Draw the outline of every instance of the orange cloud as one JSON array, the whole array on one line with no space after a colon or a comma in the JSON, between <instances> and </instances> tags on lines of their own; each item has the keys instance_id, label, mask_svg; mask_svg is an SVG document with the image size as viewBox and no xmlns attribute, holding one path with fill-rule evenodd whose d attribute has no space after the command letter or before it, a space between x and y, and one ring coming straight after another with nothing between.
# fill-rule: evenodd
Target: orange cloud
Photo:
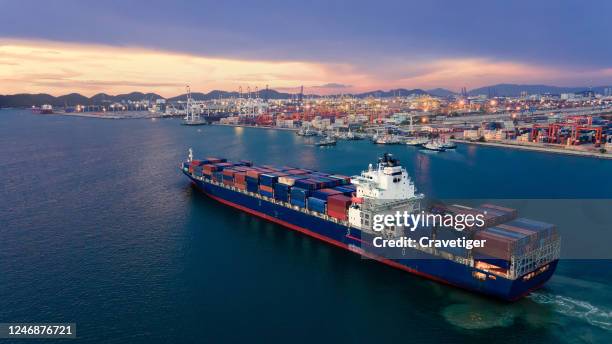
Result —
<instances>
[{"instance_id":1,"label":"orange cloud","mask_svg":"<svg viewBox=\"0 0 612 344\"><path fill-rule=\"evenodd\" d=\"M185 85L189 84L193 90L204 91L215 89L236 90L238 86L263 87L268 84L272 87L290 87L300 83L313 84L325 84L335 68L342 70L342 66L334 66L298 61L252 61L206 57L134 48L33 41L13 41L0 42L0 93L41 92L58 94L75 91L90 95L103 91L113 93L129 92L134 90L158 92L163 95L175 95L184 91Z\"/></svg>"},{"instance_id":2,"label":"orange cloud","mask_svg":"<svg viewBox=\"0 0 612 344\"><path fill-rule=\"evenodd\" d=\"M193 91L209 91L215 89L232 90L269 86L276 89L297 90L300 85L304 85L307 91L322 93L353 92L377 89L446 87L457 90L464 86L470 88L502 82L513 83L546 83L572 85L578 80L588 82L612 77L612 69L596 70L573 70L508 61L500 61L483 58L458 58L428 59L380 58L367 65L356 65L348 63L327 63L303 61L283 61L243 60L185 54L141 48L26 40L0 40L0 94L27 93L49 93L58 95L76 91L89 96L99 92L120 93L135 91L156 92L164 96L173 96L183 92L185 85L190 85ZM323 87L319 85L342 85L348 87Z\"/></svg>"}]
</instances>

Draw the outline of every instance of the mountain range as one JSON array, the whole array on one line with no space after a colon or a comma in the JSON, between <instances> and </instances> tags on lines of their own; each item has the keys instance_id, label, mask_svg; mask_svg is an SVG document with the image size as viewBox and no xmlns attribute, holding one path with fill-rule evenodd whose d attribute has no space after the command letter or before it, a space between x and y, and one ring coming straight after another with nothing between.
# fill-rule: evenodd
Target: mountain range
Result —
<instances>
[{"instance_id":1,"label":"mountain range","mask_svg":"<svg viewBox=\"0 0 612 344\"><path fill-rule=\"evenodd\" d=\"M118 102L131 100L136 101L145 99L152 100L164 98L158 94L152 93L133 92L126 94L112 95L100 93L91 97L87 97L77 93L72 93L56 97L49 94L28 94L0 95L0 107L28 107L33 105L50 104L54 106L73 106L79 104L86 105ZM524 92L528 94L550 94L573 93L591 90L597 93L604 94L606 88L612 89L612 86L584 87L565 87L542 85L497 84L478 88L467 91L468 95L478 95L483 94L491 96L502 96L515 97ZM448 89L438 88L428 90L399 88L386 91L378 90L354 94L347 94L358 98L375 97L386 97L416 95L431 95L441 97L449 97L459 94ZM195 92L191 93L193 100L207 100L234 97L238 97L240 93L218 90L214 90L207 93ZM259 91L259 96L268 99L287 99L296 97L296 93L285 93L270 89ZM171 101L186 100L186 93L167 99ZM312 94L305 96L309 98L323 96Z\"/></svg>"}]
</instances>

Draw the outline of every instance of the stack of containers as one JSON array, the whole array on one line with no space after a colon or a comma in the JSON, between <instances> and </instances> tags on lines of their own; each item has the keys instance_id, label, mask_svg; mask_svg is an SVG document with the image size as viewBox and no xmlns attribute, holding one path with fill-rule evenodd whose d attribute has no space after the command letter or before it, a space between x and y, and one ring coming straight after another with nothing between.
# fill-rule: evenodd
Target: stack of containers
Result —
<instances>
[{"instance_id":1,"label":"stack of containers","mask_svg":"<svg viewBox=\"0 0 612 344\"><path fill-rule=\"evenodd\" d=\"M270 172L264 173L259 175L259 192L263 195L269 197L273 197L274 191L274 186L278 180L279 176L284 176L287 174L280 172Z\"/></svg>"},{"instance_id":2,"label":"stack of containers","mask_svg":"<svg viewBox=\"0 0 612 344\"><path fill-rule=\"evenodd\" d=\"M559 237L555 226L547 223L526 219L520 218L510 222L485 229L476 233L475 238L487 240L483 248L478 248L474 249L474 258L503 268L507 268L512 255L521 255L539 248Z\"/></svg>"},{"instance_id":3,"label":"stack of containers","mask_svg":"<svg viewBox=\"0 0 612 344\"><path fill-rule=\"evenodd\" d=\"M203 165L203 174L204 178L211 179L214 172L216 172L220 170L221 169L217 166L212 164L205 164L207 165Z\"/></svg>"},{"instance_id":4,"label":"stack of containers","mask_svg":"<svg viewBox=\"0 0 612 344\"><path fill-rule=\"evenodd\" d=\"M460 231L452 227L435 227L435 239L440 240L453 240L458 239L464 237L468 239L472 237L478 233L480 228L475 226L470 228L466 228ZM470 252L471 251L463 247L438 247L437 250L449 253L453 255L462 257L467 258Z\"/></svg>"},{"instance_id":5,"label":"stack of containers","mask_svg":"<svg viewBox=\"0 0 612 344\"><path fill-rule=\"evenodd\" d=\"M512 255L517 253L521 248L521 243L525 240L520 240L520 236L517 236L495 227L491 227L477 232L475 235L475 239L480 240L486 240L483 246L484 247L474 248L474 258L478 260L504 268L508 268L510 261Z\"/></svg>"},{"instance_id":6,"label":"stack of containers","mask_svg":"<svg viewBox=\"0 0 612 344\"><path fill-rule=\"evenodd\" d=\"M283 184L279 182L274 185L274 198L279 201L288 202L289 200L289 194L290 186Z\"/></svg>"},{"instance_id":7,"label":"stack of containers","mask_svg":"<svg viewBox=\"0 0 612 344\"><path fill-rule=\"evenodd\" d=\"M520 218L515 220L498 226L500 228L514 232L523 233L530 236L530 241L527 250L532 250L543 246L558 238L558 234L556 226L547 223L523 218Z\"/></svg>"},{"instance_id":8,"label":"stack of containers","mask_svg":"<svg viewBox=\"0 0 612 344\"><path fill-rule=\"evenodd\" d=\"M333 195L329 195L327 199L327 215L335 218L341 220L347 220L348 218L347 212L349 207L351 204L351 197L341 194L335 194Z\"/></svg>"},{"instance_id":9,"label":"stack of containers","mask_svg":"<svg viewBox=\"0 0 612 344\"><path fill-rule=\"evenodd\" d=\"M287 186L293 186L296 180L307 179L307 176L305 175L288 175L286 176L282 176L278 178L278 182L279 184L283 184Z\"/></svg>"},{"instance_id":10,"label":"stack of containers","mask_svg":"<svg viewBox=\"0 0 612 344\"><path fill-rule=\"evenodd\" d=\"M493 226L510 221L516 219L518 214L517 210L513 209L490 204L483 204L477 208L478 212L485 215L485 221L488 226Z\"/></svg>"},{"instance_id":11,"label":"stack of containers","mask_svg":"<svg viewBox=\"0 0 612 344\"><path fill-rule=\"evenodd\" d=\"M303 179L295 180L293 187L296 188L310 190L315 190L320 188L319 183L315 180L308 178L307 179Z\"/></svg>"},{"instance_id":12,"label":"stack of containers","mask_svg":"<svg viewBox=\"0 0 612 344\"><path fill-rule=\"evenodd\" d=\"M259 176L262 172L260 170L254 169L253 170L247 171L246 174L246 187L247 191L252 192L258 192L259 180Z\"/></svg>"},{"instance_id":13,"label":"stack of containers","mask_svg":"<svg viewBox=\"0 0 612 344\"><path fill-rule=\"evenodd\" d=\"M327 201L319 198L313 197L312 196L307 198L307 206L309 210L315 211L321 213L326 213L326 207Z\"/></svg>"},{"instance_id":14,"label":"stack of containers","mask_svg":"<svg viewBox=\"0 0 612 344\"><path fill-rule=\"evenodd\" d=\"M246 190L246 171L242 171L244 172L236 172L234 175L234 186L239 189L244 190Z\"/></svg>"},{"instance_id":15,"label":"stack of containers","mask_svg":"<svg viewBox=\"0 0 612 344\"><path fill-rule=\"evenodd\" d=\"M203 175L203 166L199 165L195 165L197 166L193 166L192 171L193 171L192 174L198 177L202 177Z\"/></svg>"},{"instance_id":16,"label":"stack of containers","mask_svg":"<svg viewBox=\"0 0 612 344\"><path fill-rule=\"evenodd\" d=\"M310 195L311 191L310 189L301 188L296 186L292 186L290 190L290 204L298 206L304 208L306 207L306 201L308 196Z\"/></svg>"},{"instance_id":17,"label":"stack of containers","mask_svg":"<svg viewBox=\"0 0 612 344\"><path fill-rule=\"evenodd\" d=\"M329 196L333 195L342 194L342 192L334 189L328 188L324 189L322 189L314 190L311 197L320 199L326 202Z\"/></svg>"},{"instance_id":18,"label":"stack of containers","mask_svg":"<svg viewBox=\"0 0 612 344\"><path fill-rule=\"evenodd\" d=\"M347 176L334 174L335 175L331 175L330 178L334 178L341 179L342 181L341 185L346 185L350 184L350 177Z\"/></svg>"},{"instance_id":19,"label":"stack of containers","mask_svg":"<svg viewBox=\"0 0 612 344\"><path fill-rule=\"evenodd\" d=\"M227 162L227 159L223 159L212 157L208 157L204 160L208 162L207 163L211 164L222 163Z\"/></svg>"},{"instance_id":20,"label":"stack of containers","mask_svg":"<svg viewBox=\"0 0 612 344\"><path fill-rule=\"evenodd\" d=\"M212 180L218 182L222 182L223 180L223 172L221 171L217 171L212 173Z\"/></svg>"},{"instance_id":21,"label":"stack of containers","mask_svg":"<svg viewBox=\"0 0 612 344\"><path fill-rule=\"evenodd\" d=\"M473 215L475 218L478 214L484 216L484 227L491 227L510 220L516 217L516 211L508 208L498 207L506 210L502 210L495 208L490 208L490 205L483 205L478 208L474 208L466 206L460 205L435 204L432 208L432 212L437 213L456 215ZM479 227L475 229L482 228L483 227Z\"/></svg>"},{"instance_id":22,"label":"stack of containers","mask_svg":"<svg viewBox=\"0 0 612 344\"><path fill-rule=\"evenodd\" d=\"M223 170L223 184L232 186L233 184L234 186L234 175L236 172L236 170L227 168Z\"/></svg>"},{"instance_id":23,"label":"stack of containers","mask_svg":"<svg viewBox=\"0 0 612 344\"><path fill-rule=\"evenodd\" d=\"M353 188L346 187L349 185L345 185L347 186L338 186L333 188L333 189L338 191L347 196L352 196L355 192L356 190Z\"/></svg>"}]
</instances>

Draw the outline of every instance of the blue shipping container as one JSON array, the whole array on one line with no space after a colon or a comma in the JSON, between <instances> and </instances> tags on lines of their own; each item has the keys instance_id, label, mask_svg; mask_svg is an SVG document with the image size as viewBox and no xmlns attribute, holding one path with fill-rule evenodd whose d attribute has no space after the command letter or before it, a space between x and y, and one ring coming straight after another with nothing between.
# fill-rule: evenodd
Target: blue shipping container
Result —
<instances>
[{"instance_id":1,"label":"blue shipping container","mask_svg":"<svg viewBox=\"0 0 612 344\"><path fill-rule=\"evenodd\" d=\"M308 204L308 209L311 210L321 213L325 213L326 204L327 202L318 198L312 197L308 197L308 201L307 206Z\"/></svg>"}]
</instances>

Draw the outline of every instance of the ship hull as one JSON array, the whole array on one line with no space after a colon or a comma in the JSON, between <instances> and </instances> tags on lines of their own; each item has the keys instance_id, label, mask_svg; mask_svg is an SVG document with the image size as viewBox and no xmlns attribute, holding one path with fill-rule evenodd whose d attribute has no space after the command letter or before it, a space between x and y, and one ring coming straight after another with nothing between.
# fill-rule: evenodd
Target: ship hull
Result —
<instances>
[{"instance_id":1,"label":"ship hull","mask_svg":"<svg viewBox=\"0 0 612 344\"><path fill-rule=\"evenodd\" d=\"M464 289L508 301L516 300L537 289L550 279L556 268L558 260L549 263L547 270L528 280L521 278L514 280L498 276L492 277L489 273L464 264L441 258L425 252L414 249L408 249L407 259L390 259L375 254L368 250L365 244L369 238L363 237L360 230L275 203L202 180L196 179L184 172L201 191L211 198L224 204L318 239L335 246L357 253L395 268L403 270L419 276ZM487 275L487 279L481 280L473 276L476 271Z\"/></svg>"}]
</instances>

